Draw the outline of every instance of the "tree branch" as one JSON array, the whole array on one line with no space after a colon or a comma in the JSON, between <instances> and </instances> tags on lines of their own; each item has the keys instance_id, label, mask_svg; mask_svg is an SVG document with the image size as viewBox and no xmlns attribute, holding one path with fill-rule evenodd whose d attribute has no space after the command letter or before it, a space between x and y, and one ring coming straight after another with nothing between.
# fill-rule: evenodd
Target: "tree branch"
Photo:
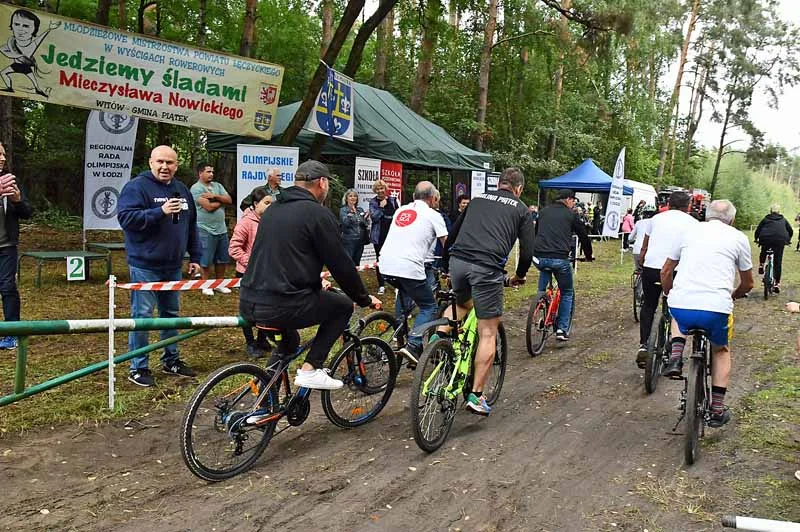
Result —
<instances>
[{"instance_id":1,"label":"tree branch","mask_svg":"<svg viewBox=\"0 0 800 532\"><path fill-rule=\"evenodd\" d=\"M529 36L536 35L549 35L551 36L556 35L552 32L541 30L537 30L509 37L499 40L490 47L493 49L499 45L510 41L515 40Z\"/></svg>"},{"instance_id":2,"label":"tree branch","mask_svg":"<svg viewBox=\"0 0 800 532\"><path fill-rule=\"evenodd\" d=\"M539 0L548 7L557 11L567 19L580 24L588 29L591 29L603 31L611 31L613 28L602 26L597 23L593 18L583 16L574 9L564 9L560 4L558 0Z\"/></svg>"}]
</instances>

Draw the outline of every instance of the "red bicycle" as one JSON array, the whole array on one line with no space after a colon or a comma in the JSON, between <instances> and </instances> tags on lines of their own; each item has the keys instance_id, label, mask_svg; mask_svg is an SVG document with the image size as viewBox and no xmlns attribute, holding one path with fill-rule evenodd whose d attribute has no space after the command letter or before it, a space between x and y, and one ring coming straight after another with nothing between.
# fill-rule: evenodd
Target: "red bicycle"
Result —
<instances>
[{"instance_id":1,"label":"red bicycle","mask_svg":"<svg viewBox=\"0 0 800 532\"><path fill-rule=\"evenodd\" d=\"M528 313L526 327L526 341L528 352L532 358L541 354L548 336L556 332L558 320L558 311L561 299L561 292L552 277L546 291L532 303ZM570 316L570 331L571 329L575 306L574 298Z\"/></svg>"}]
</instances>

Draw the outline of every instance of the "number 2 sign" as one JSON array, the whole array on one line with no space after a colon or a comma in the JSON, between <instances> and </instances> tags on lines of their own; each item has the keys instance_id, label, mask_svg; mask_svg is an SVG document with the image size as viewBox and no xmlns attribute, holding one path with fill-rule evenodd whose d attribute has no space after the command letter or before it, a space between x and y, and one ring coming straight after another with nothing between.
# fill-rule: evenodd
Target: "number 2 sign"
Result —
<instances>
[{"instance_id":1,"label":"number 2 sign","mask_svg":"<svg viewBox=\"0 0 800 532\"><path fill-rule=\"evenodd\" d=\"M66 257L67 267L67 281L84 281L86 277L85 266L85 258L78 256Z\"/></svg>"}]
</instances>

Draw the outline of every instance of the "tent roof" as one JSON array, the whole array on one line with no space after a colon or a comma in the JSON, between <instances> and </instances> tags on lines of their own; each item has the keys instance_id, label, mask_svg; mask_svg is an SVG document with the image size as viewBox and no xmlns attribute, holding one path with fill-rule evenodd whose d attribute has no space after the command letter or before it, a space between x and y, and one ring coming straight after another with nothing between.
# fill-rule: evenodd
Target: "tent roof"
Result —
<instances>
[{"instance_id":1,"label":"tent roof","mask_svg":"<svg viewBox=\"0 0 800 532\"><path fill-rule=\"evenodd\" d=\"M484 169L484 163L492 163L491 155L473 150L457 142L444 129L413 112L389 92L353 82L355 113L353 142L329 139L322 150L324 156L356 156L371 157L401 162L406 164L437 168L462 169ZM272 143L261 139L211 132L208 136L208 148L212 151L235 152L238 143L259 144L275 143L285 130L299 106L300 101L279 107L276 115ZM301 152L308 153L315 134L303 129L293 144L300 148Z\"/></svg>"},{"instance_id":2,"label":"tent roof","mask_svg":"<svg viewBox=\"0 0 800 532\"><path fill-rule=\"evenodd\" d=\"M602 170L590 159L587 159L576 168L558 177L538 182L541 189L570 189L580 192L609 192L612 180L612 177L607 174ZM626 195L633 195L633 189L629 186L623 186L623 193Z\"/></svg>"}]
</instances>

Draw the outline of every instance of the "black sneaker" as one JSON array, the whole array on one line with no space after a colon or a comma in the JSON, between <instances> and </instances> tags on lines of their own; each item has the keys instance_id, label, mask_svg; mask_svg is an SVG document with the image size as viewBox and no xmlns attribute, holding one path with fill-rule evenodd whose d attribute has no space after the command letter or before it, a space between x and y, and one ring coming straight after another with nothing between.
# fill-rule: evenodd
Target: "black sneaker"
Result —
<instances>
[{"instance_id":1,"label":"black sneaker","mask_svg":"<svg viewBox=\"0 0 800 532\"><path fill-rule=\"evenodd\" d=\"M144 387L151 387L155 385L155 381L149 369L140 369L129 374L128 380L133 383L139 386Z\"/></svg>"},{"instance_id":2,"label":"black sneaker","mask_svg":"<svg viewBox=\"0 0 800 532\"><path fill-rule=\"evenodd\" d=\"M662 375L669 378L679 378L682 376L683 362L682 356L681 358L671 359L670 360L663 371Z\"/></svg>"},{"instance_id":3,"label":"black sneaker","mask_svg":"<svg viewBox=\"0 0 800 532\"><path fill-rule=\"evenodd\" d=\"M163 372L167 374L180 376L191 377L195 377L196 373L187 365L183 361L179 359L171 364L162 366Z\"/></svg>"},{"instance_id":4,"label":"black sneaker","mask_svg":"<svg viewBox=\"0 0 800 532\"><path fill-rule=\"evenodd\" d=\"M647 361L649 354L646 344L640 344L636 357L636 361L637 367L641 369L645 369Z\"/></svg>"},{"instance_id":5,"label":"black sneaker","mask_svg":"<svg viewBox=\"0 0 800 532\"><path fill-rule=\"evenodd\" d=\"M256 341L255 346L256 348L261 350L265 353L273 351L273 347L272 344L267 340L262 341L264 342Z\"/></svg>"},{"instance_id":6,"label":"black sneaker","mask_svg":"<svg viewBox=\"0 0 800 532\"><path fill-rule=\"evenodd\" d=\"M776 294L779 294L780 292L780 286L777 284L772 287L772 292Z\"/></svg>"},{"instance_id":7,"label":"black sneaker","mask_svg":"<svg viewBox=\"0 0 800 532\"><path fill-rule=\"evenodd\" d=\"M249 357L256 359L262 358L266 354L263 350L259 348L257 344L246 344L246 352Z\"/></svg>"},{"instance_id":8,"label":"black sneaker","mask_svg":"<svg viewBox=\"0 0 800 532\"><path fill-rule=\"evenodd\" d=\"M730 421L731 417L730 411L725 407L722 412L717 414L712 412L709 418L708 426L714 428L718 428L726 424Z\"/></svg>"},{"instance_id":9,"label":"black sneaker","mask_svg":"<svg viewBox=\"0 0 800 532\"><path fill-rule=\"evenodd\" d=\"M557 329L556 334L556 339L560 341L565 342L569 340L569 334L563 330L561 329Z\"/></svg>"}]
</instances>

